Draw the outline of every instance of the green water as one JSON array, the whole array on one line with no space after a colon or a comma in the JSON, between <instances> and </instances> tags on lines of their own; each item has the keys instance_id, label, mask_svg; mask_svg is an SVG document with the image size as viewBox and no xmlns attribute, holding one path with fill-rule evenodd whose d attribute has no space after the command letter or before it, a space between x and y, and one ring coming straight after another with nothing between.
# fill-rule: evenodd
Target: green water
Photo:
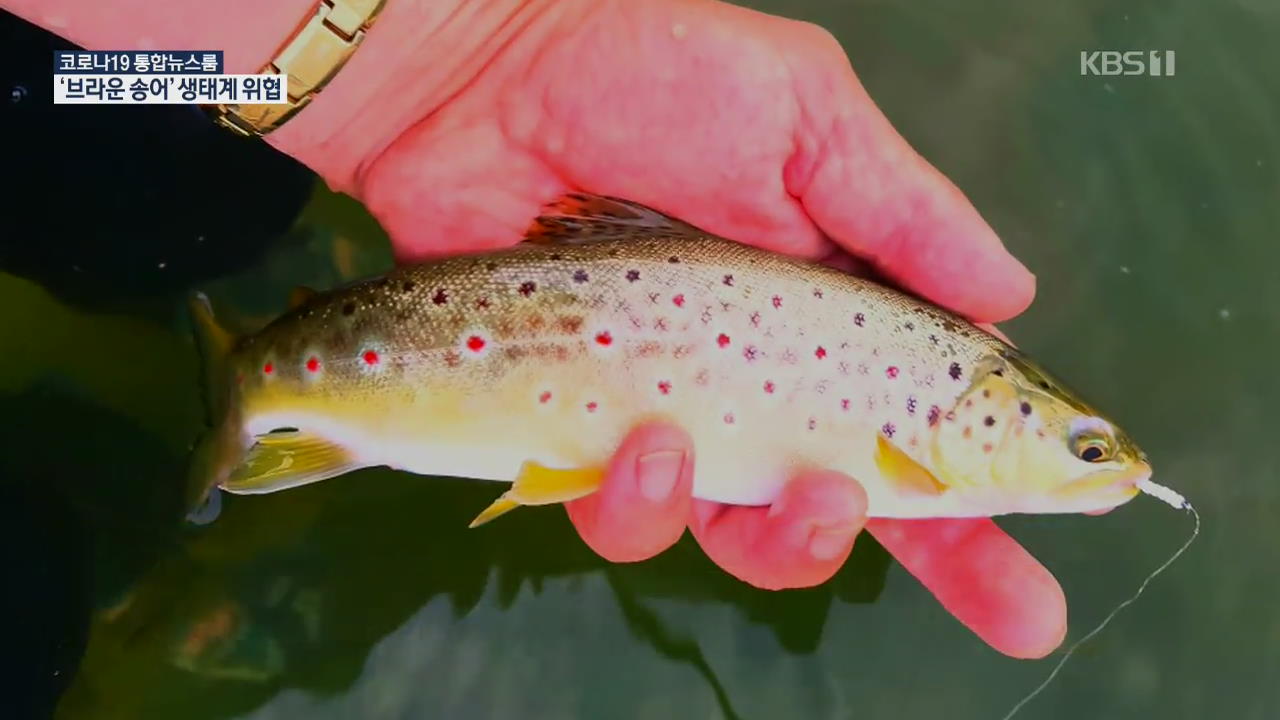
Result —
<instances>
[{"instance_id":1,"label":"green water","mask_svg":"<svg viewBox=\"0 0 1280 720\"><path fill-rule=\"evenodd\" d=\"M176 522L186 448L201 426L196 360L178 302L97 313L69 310L30 284L0 274L0 337L31 341L0 359L0 417L14 420L0 437L3 477L50 496L27 542L71 558L73 604L93 613L83 659L58 708L59 718L720 718L997 718L1048 671L1049 663L1004 659L962 628L867 536L835 580L816 589L773 594L753 590L716 571L688 539L651 563L609 567L585 549L557 508L520 511L481 531L466 531L466 521L495 495L491 485L370 471L272 496L228 498L216 524L192 530ZM1151 453L1160 481L1187 494L1205 517L1202 539L1142 599L1072 661L1054 686L1024 711L1027 718L1272 718L1280 716L1280 455L1276 444L1280 332L1280 6L1270 0L1058 3L832 2L775 0L756 7L821 23L840 36L870 93L917 148L957 182L1040 280L1037 303L1007 329L1022 346L1108 407ZM1059 577L1070 601L1072 638L1084 632L1183 541L1191 521L1154 501L1142 498L1105 517L1019 517L1001 522ZM354 202L319 192L296 230L259 267L206 288L252 323L279 310L290 286L324 286L389 266L385 239ZM1179 58L1175 77L1082 78L1077 54L1084 49L1173 49Z\"/></svg>"}]
</instances>

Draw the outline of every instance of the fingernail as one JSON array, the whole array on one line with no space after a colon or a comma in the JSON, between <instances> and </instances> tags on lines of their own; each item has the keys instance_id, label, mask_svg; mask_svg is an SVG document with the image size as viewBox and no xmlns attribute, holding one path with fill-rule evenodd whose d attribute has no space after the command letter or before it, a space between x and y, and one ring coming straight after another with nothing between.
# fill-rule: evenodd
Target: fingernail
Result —
<instances>
[{"instance_id":1,"label":"fingernail","mask_svg":"<svg viewBox=\"0 0 1280 720\"><path fill-rule=\"evenodd\" d=\"M811 556L817 560L826 561L835 559L848 550L850 542L850 535L847 530L839 529L831 529L815 528L808 544L808 550Z\"/></svg>"},{"instance_id":2,"label":"fingernail","mask_svg":"<svg viewBox=\"0 0 1280 720\"><path fill-rule=\"evenodd\" d=\"M647 499L656 503L665 502L670 496L680 477L685 459L685 452L677 450L651 452L639 457L636 462L636 476L640 493Z\"/></svg>"}]
</instances>

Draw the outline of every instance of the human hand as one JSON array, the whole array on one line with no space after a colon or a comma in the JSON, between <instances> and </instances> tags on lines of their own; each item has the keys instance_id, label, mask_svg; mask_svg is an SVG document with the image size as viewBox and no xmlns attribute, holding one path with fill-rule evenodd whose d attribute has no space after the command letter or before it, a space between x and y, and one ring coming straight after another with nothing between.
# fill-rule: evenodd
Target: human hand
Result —
<instances>
[{"instance_id":1,"label":"human hand","mask_svg":"<svg viewBox=\"0 0 1280 720\"><path fill-rule=\"evenodd\" d=\"M632 199L742 242L812 259L860 258L888 280L979 321L1000 321L1023 310L1034 293L1034 278L1010 255L963 195L904 142L863 91L838 43L818 28L717 3L662 0L640 3L575 0L519 4L486 36L467 12L477 5L460 0L459 17L473 21L465 30L442 25L437 39L457 57L435 55L423 86L364 110L370 120L354 119L327 146L343 147L387 133L368 156L355 164L299 149L298 154L334 184L360 197L389 232L401 262L512 245L546 202L574 188ZM821 584L841 566L863 525L958 618L997 650L1018 657L1040 657L1058 646L1066 630L1063 591L1049 572L990 520L865 521L865 495L853 479L823 471L792 478L779 502L768 508L727 507L689 497L695 450L675 427L649 426L635 430L618 452L603 490L567 506L583 539L607 560L634 561L650 557L676 542L687 525L713 561L750 584L773 589ZM287 149L306 133L306 112L272 138Z\"/></svg>"}]
</instances>

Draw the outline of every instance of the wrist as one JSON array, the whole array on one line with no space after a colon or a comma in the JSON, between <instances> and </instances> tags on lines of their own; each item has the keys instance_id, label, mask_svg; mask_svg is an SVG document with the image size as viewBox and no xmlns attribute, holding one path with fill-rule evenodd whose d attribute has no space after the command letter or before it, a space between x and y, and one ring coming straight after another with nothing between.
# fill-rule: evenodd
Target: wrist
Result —
<instances>
[{"instance_id":1,"label":"wrist","mask_svg":"<svg viewBox=\"0 0 1280 720\"><path fill-rule=\"evenodd\" d=\"M365 171L389 145L412 126L436 112L477 78L518 36L523 35L555 0L389 0L350 60L307 107L266 138L271 144L309 166L336 190L359 196L361 179Z\"/></svg>"}]
</instances>

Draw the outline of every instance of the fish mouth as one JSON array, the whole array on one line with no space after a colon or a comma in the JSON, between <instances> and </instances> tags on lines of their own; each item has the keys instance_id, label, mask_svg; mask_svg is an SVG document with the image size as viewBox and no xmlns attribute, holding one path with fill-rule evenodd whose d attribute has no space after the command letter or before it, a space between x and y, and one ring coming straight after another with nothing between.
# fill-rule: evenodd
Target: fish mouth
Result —
<instances>
[{"instance_id":1,"label":"fish mouth","mask_svg":"<svg viewBox=\"0 0 1280 720\"><path fill-rule=\"evenodd\" d=\"M1135 496L1140 492L1137 486L1140 482L1150 478L1153 470L1147 462L1137 461L1130 467L1114 470L1102 470L1058 488L1055 492L1056 495L1077 497L1096 493L1109 499L1115 498L1122 502Z\"/></svg>"}]
</instances>

